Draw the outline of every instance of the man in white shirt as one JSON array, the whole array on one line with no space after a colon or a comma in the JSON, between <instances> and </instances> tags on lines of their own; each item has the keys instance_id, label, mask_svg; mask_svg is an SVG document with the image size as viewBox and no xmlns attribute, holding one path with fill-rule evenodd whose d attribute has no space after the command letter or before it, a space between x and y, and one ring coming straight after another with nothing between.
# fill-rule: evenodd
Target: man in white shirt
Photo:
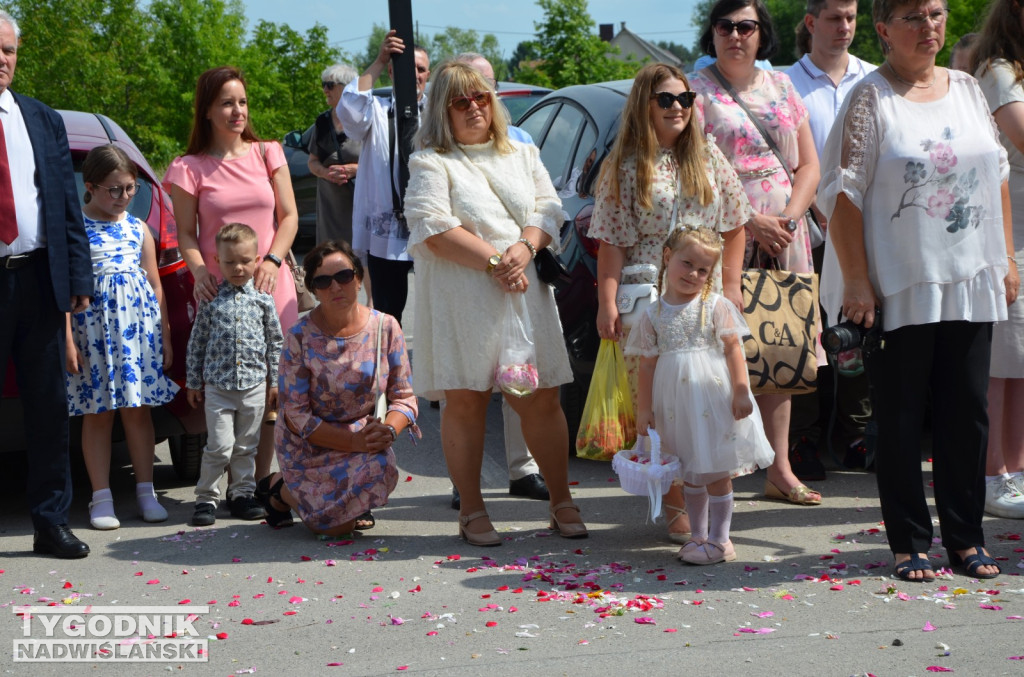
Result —
<instances>
[{"instance_id":1,"label":"man in white shirt","mask_svg":"<svg viewBox=\"0 0 1024 677\"><path fill-rule=\"evenodd\" d=\"M829 133L846 97L859 82L876 67L850 54L848 50L855 34L857 13L857 0L808 0L803 24L810 36L810 51L786 71L809 111L809 121L816 149L820 160ZM806 481L825 479L825 471L818 454L818 443L826 444L827 427L819 421L819 397L831 395L831 388L819 388L819 392L793 397L790 432L790 462L797 477ZM839 422L849 445L842 461L848 467L864 467L868 450L864 442L864 432L871 415L866 378L861 364L858 376L843 375L846 364L841 358L835 402ZM820 272L822 247L815 250L815 269ZM819 372L819 386L832 384L832 377L822 378L828 372Z\"/></svg>"},{"instance_id":2,"label":"man in white shirt","mask_svg":"<svg viewBox=\"0 0 1024 677\"><path fill-rule=\"evenodd\" d=\"M27 445L26 495L35 532L32 551L65 559L85 558L91 550L67 527L72 491L68 443L69 431L65 363L65 313L83 312L89 305L93 290L91 255L80 209L70 150L61 115L39 101L10 91L20 45L20 30L14 18L0 10L0 385L9 360L14 363Z\"/></svg>"},{"instance_id":3,"label":"man in white shirt","mask_svg":"<svg viewBox=\"0 0 1024 677\"><path fill-rule=\"evenodd\" d=\"M345 87L336 109L347 135L362 143L354 192L352 246L355 252L366 260L370 283L368 289L375 309L392 315L401 322L408 293L408 276L413 264L407 250L409 231L401 212L402 191L399 176L399 152L394 114L394 99L374 96L371 89L385 68L393 80L391 55L404 53L405 44L392 29L381 44L378 57L359 78ZM425 100L423 95L429 75L429 57L425 49L415 45L415 58L417 101L421 109Z\"/></svg>"}]
</instances>

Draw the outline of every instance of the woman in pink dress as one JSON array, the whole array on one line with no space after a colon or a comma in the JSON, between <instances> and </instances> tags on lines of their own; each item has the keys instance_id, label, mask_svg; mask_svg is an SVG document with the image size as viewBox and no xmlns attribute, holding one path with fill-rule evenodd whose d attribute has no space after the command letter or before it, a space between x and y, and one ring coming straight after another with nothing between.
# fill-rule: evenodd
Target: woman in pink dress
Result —
<instances>
[{"instance_id":1,"label":"woman in pink dress","mask_svg":"<svg viewBox=\"0 0 1024 677\"><path fill-rule=\"evenodd\" d=\"M716 57L718 62L691 75L699 115L704 118L704 131L715 140L736 171L756 214L746 223L747 253L745 268L767 267L768 257L776 257L783 269L798 272L813 271L809 236L803 217L814 197L819 177L818 162L806 108L788 77L782 72L760 70L754 60L770 58L778 47L771 20L762 0L718 0L711 9L709 21L699 41L707 54ZM770 394L757 397L766 433L775 451L775 461L766 474L765 496L801 505L820 505L822 494L800 483L789 463L790 394ZM742 107L738 105L721 79L728 83L773 138L794 177L793 183L770 147ZM759 250L755 261L753 254L755 242Z\"/></svg>"},{"instance_id":2,"label":"woman in pink dress","mask_svg":"<svg viewBox=\"0 0 1024 677\"><path fill-rule=\"evenodd\" d=\"M258 235L261 260L254 277L255 289L273 295L282 327L286 330L297 321L297 301L293 277L289 266L281 264L289 251L297 231L298 217L288 169L281 146L275 142L262 143L253 131L249 119L245 82L240 71L234 67L222 66L204 72L197 81L193 124L186 155L174 159L162 182L172 199L181 253L195 280L194 293L197 301L213 300L221 277L216 260L215 235L227 223L240 222L252 227ZM261 438L257 461L257 477L269 474L273 454L273 436L268 433Z\"/></svg>"}]
</instances>

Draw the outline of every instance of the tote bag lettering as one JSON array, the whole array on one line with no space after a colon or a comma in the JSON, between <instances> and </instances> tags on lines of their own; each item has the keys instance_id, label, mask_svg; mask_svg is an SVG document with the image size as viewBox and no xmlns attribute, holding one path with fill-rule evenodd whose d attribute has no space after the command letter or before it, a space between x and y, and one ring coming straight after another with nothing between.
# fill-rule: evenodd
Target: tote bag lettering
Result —
<instances>
[{"instance_id":1,"label":"tote bag lettering","mask_svg":"<svg viewBox=\"0 0 1024 677\"><path fill-rule=\"evenodd\" d=\"M751 332L744 342L751 389L756 394L811 392L815 390L817 373L816 340L818 312L818 297L817 276L812 273L800 273L768 269L748 269L742 275L743 306L742 310Z\"/></svg>"}]
</instances>

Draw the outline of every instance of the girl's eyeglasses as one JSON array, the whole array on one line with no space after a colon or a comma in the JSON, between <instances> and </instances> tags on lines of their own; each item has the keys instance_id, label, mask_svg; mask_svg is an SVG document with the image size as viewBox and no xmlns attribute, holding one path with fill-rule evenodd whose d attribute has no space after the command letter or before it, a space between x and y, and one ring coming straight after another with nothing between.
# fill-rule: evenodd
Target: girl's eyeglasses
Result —
<instances>
[{"instance_id":1,"label":"girl's eyeglasses","mask_svg":"<svg viewBox=\"0 0 1024 677\"><path fill-rule=\"evenodd\" d=\"M137 193L138 189L138 183L133 183L125 186L114 186L110 187L93 184L94 188L101 188L107 190L112 199L120 199L124 195L131 197Z\"/></svg>"},{"instance_id":2,"label":"girl's eyeglasses","mask_svg":"<svg viewBox=\"0 0 1024 677\"><path fill-rule=\"evenodd\" d=\"M491 96L490 92L477 92L470 96L456 97L450 101L449 106L460 112L465 112L469 110L471 103L475 103L478 108L484 108L490 105L491 101Z\"/></svg>"},{"instance_id":3,"label":"girl's eyeglasses","mask_svg":"<svg viewBox=\"0 0 1024 677\"><path fill-rule=\"evenodd\" d=\"M729 37L735 30L741 38L749 37L759 26L759 22L754 20L743 20L738 22L734 22L728 19L722 18L714 22L713 26L718 35L722 37Z\"/></svg>"},{"instance_id":4,"label":"girl's eyeglasses","mask_svg":"<svg viewBox=\"0 0 1024 677\"><path fill-rule=\"evenodd\" d=\"M336 281L341 285L346 285L352 282L355 277L355 271L352 269L343 269L332 275L319 275L312 278L312 285L315 289L324 290L330 288L332 282Z\"/></svg>"},{"instance_id":5,"label":"girl's eyeglasses","mask_svg":"<svg viewBox=\"0 0 1024 677\"><path fill-rule=\"evenodd\" d=\"M657 92L651 95L651 99L657 99L658 106L663 109L668 110L672 108L674 102L678 102L683 109L687 109L691 108L695 100L696 94L694 91L684 91L677 95L667 92Z\"/></svg>"}]
</instances>

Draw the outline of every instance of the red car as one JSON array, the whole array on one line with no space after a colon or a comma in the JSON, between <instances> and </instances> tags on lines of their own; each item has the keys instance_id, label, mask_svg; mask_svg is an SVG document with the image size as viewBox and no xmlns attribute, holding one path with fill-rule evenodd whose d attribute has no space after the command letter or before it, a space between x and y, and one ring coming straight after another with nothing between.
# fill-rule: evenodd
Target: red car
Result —
<instances>
[{"instance_id":1,"label":"red car","mask_svg":"<svg viewBox=\"0 0 1024 677\"><path fill-rule=\"evenodd\" d=\"M204 411L188 406L185 394L185 358L187 343L196 314L196 303L193 296L193 278L180 254L170 198L162 189L157 175L124 130L108 117L98 114L61 110L73 159L79 196L85 194L80 169L86 155L93 148L110 143L118 145L132 158L139 170L139 190L128 207L131 213L148 224L156 241L158 265L169 317L173 362L168 375L182 388L173 401L152 411L157 441L168 440L174 468L181 479L194 480L198 475L206 433ZM21 402L17 397L13 365L9 363L0 404L0 434L3 451L23 450L26 446L22 422ZM80 418L71 418L73 448L78 446ZM114 428L114 440L124 439L119 421Z\"/></svg>"}]
</instances>

